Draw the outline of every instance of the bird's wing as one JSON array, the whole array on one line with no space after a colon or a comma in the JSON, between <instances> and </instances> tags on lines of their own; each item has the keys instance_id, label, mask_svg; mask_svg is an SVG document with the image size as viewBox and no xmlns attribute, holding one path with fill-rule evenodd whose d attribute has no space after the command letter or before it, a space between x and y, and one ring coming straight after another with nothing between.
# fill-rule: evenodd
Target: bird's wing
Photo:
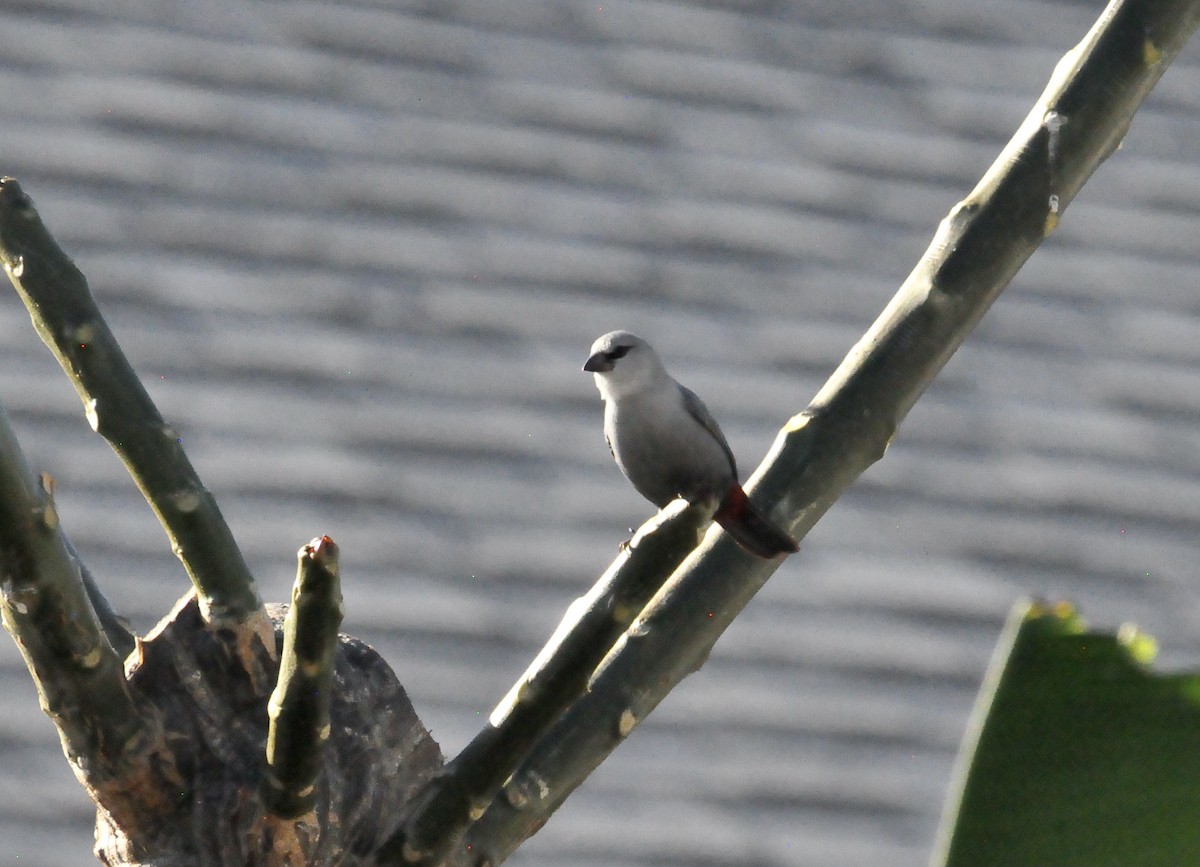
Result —
<instances>
[{"instance_id":1,"label":"bird's wing","mask_svg":"<svg viewBox=\"0 0 1200 867\"><path fill-rule=\"evenodd\" d=\"M684 406L689 415L699 423L717 442L728 459L733 476L737 479L736 461L728 443L714 418L700 398L689 389L677 383L682 397Z\"/></svg>"}]
</instances>

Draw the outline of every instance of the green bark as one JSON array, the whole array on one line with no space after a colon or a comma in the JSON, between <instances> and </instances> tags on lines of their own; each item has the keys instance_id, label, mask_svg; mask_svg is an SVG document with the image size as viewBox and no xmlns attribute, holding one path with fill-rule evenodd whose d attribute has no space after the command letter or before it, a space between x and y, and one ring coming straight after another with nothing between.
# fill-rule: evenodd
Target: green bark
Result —
<instances>
[{"instance_id":1,"label":"green bark","mask_svg":"<svg viewBox=\"0 0 1200 867\"><path fill-rule=\"evenodd\" d=\"M622 632L696 544L711 523L715 503L690 504L678 499L640 528L588 594L575 601L545 647L491 715L488 724L433 781L414 805L402 829L381 852L381 864L436 865L457 845L472 822L479 817L552 723L586 691L591 674ZM522 797L514 788L508 797Z\"/></svg>"},{"instance_id":2,"label":"green bark","mask_svg":"<svg viewBox=\"0 0 1200 867\"><path fill-rule=\"evenodd\" d=\"M89 423L116 451L157 516L192 581L206 615L219 621L244 622L252 617L265 618L254 581L212 494L204 487L183 450L179 435L164 422L105 322L89 290L86 279L45 228L32 203L13 178L0 179L0 260L31 316L35 329L60 363L81 398Z\"/></svg>"},{"instance_id":3,"label":"green bark","mask_svg":"<svg viewBox=\"0 0 1200 867\"><path fill-rule=\"evenodd\" d=\"M5 627L15 640L36 683L42 708L57 726L67 758L88 785L100 785L127 752L136 749L147 733L124 679L122 656L112 647L89 600L77 560L71 554L62 535L48 477L36 481L26 463L4 413L0 407L0 573L4 574L0 609Z\"/></svg>"},{"instance_id":4,"label":"green bark","mask_svg":"<svg viewBox=\"0 0 1200 867\"><path fill-rule=\"evenodd\" d=\"M318 781L327 758L326 745L330 736L330 712L339 627L344 613L338 573L338 548L328 536L316 539L300 550L298 572L283 629L284 639L278 682L267 706L269 729L266 750L267 767L261 791L266 807L282 818L294 818L310 810L317 800Z\"/></svg>"},{"instance_id":5,"label":"green bark","mask_svg":"<svg viewBox=\"0 0 1200 867\"><path fill-rule=\"evenodd\" d=\"M858 476L881 456L911 407L1027 259L1054 228L1082 185L1122 140L1135 111L1200 22L1199 0L1118 0L1112 3L1083 41L1063 58L1029 115L978 185L942 222L930 246L894 298L805 410L791 419L747 487L800 540ZM751 558L721 534L713 534L681 566L633 624L594 677L588 693L560 719L516 773L516 780L541 781L554 774L555 787L529 786L535 797L515 804L501 794L464 839L493 864L503 861L685 676L702 665L714 643L781 563Z\"/></svg>"}]
</instances>

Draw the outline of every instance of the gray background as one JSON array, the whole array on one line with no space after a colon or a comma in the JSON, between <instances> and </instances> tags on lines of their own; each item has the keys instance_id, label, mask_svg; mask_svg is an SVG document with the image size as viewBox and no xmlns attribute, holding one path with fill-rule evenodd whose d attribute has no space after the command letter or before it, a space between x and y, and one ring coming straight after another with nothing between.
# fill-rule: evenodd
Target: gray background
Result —
<instances>
[{"instance_id":1,"label":"gray background","mask_svg":"<svg viewBox=\"0 0 1200 867\"><path fill-rule=\"evenodd\" d=\"M625 535L652 512L617 473L601 440L598 397L579 366L597 333L626 326L655 341L677 376L706 397L749 473L785 419L803 406L890 297L949 208L970 190L1038 96L1056 61L1090 27L1102 4L1043 0L891 2L439 0L380 3L41 0L0 3L0 171L17 176L88 277L116 333L225 511L269 599L286 599L298 546L322 532L342 544L348 631L373 643L392 664L445 751L460 749ZM1197 660L1196 533L1200 526L1200 55L1193 44L1167 74L1128 136L909 418L886 457L846 495L718 645L708 667L682 685L511 863L522 865L921 865L927 857L957 743L1005 614L1022 593L1071 597L1101 626L1134 619L1160 637L1167 666ZM87 427L77 399L10 292L0 302L0 393L34 465L57 476L64 524L118 606L144 631L186 588L185 576L119 463ZM0 862L35 867L90 865L91 817L10 640L0 641Z\"/></svg>"}]
</instances>

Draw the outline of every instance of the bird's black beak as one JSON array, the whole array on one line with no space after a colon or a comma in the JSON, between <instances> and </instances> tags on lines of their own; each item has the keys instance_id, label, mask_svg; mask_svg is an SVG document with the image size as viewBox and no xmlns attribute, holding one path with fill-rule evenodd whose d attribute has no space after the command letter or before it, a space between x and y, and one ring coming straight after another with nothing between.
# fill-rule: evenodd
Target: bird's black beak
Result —
<instances>
[{"instance_id":1,"label":"bird's black beak","mask_svg":"<svg viewBox=\"0 0 1200 867\"><path fill-rule=\"evenodd\" d=\"M582 370L586 372L598 373L610 371L614 368L613 361L602 352L597 352L589 357L584 364Z\"/></svg>"}]
</instances>

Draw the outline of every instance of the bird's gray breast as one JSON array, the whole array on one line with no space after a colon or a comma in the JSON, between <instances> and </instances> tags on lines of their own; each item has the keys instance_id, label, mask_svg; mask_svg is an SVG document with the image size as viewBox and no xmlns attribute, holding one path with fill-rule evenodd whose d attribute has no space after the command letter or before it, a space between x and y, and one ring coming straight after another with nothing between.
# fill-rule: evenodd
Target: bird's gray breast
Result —
<instances>
[{"instance_id":1,"label":"bird's gray breast","mask_svg":"<svg viewBox=\"0 0 1200 867\"><path fill-rule=\"evenodd\" d=\"M618 466L641 495L660 507L681 496L689 500L709 495L722 497L734 479L735 470L723 437L717 429L716 436L689 412L680 393L660 394L626 397L619 401L607 401L605 409L605 435Z\"/></svg>"}]
</instances>

